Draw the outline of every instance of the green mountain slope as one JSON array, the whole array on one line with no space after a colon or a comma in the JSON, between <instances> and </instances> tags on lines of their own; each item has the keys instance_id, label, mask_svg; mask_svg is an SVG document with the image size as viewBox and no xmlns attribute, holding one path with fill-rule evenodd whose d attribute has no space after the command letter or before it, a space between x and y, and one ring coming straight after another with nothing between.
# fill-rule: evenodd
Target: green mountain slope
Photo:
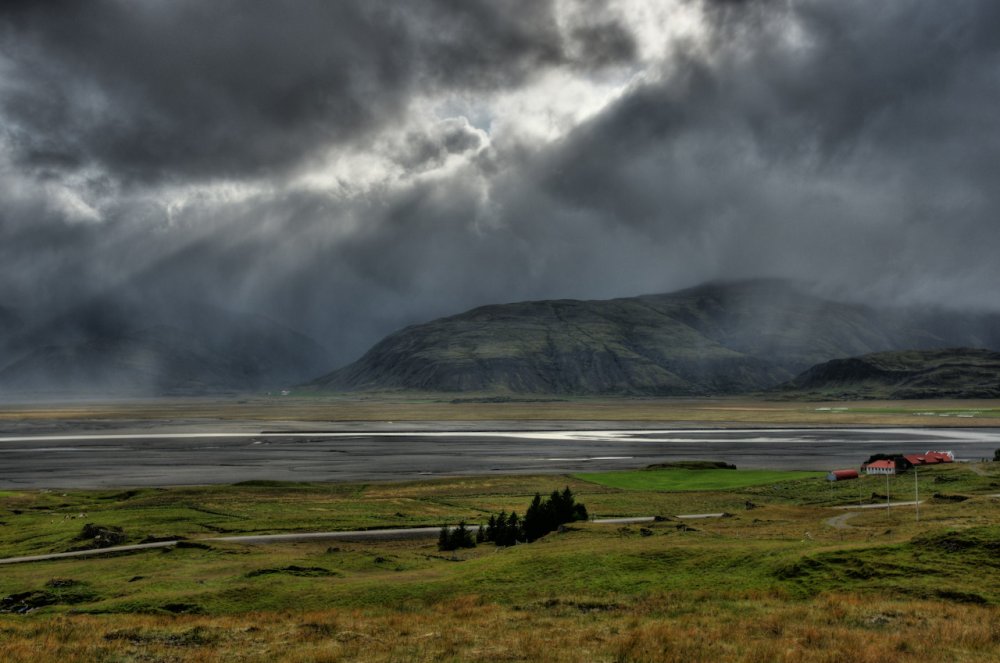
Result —
<instances>
[{"instance_id":1,"label":"green mountain slope","mask_svg":"<svg viewBox=\"0 0 1000 663\"><path fill-rule=\"evenodd\" d=\"M1000 398L1000 353L981 349L958 348L952 349L885 352L829 361L813 367L778 389L784 393L803 397L857 399L875 398L894 399L939 398Z\"/></svg>"},{"instance_id":2,"label":"green mountain slope","mask_svg":"<svg viewBox=\"0 0 1000 663\"><path fill-rule=\"evenodd\" d=\"M383 339L358 361L311 382L309 388L335 390L375 390L478 391L565 394L618 394L697 395L748 392L772 387L819 362L838 357L889 349L973 344L1000 347L1000 319L995 316L968 316L961 320L900 311L882 312L866 307L820 299L782 281L751 281L738 283L712 284L670 294L597 301L555 300L488 306L401 330Z\"/></svg>"}]
</instances>

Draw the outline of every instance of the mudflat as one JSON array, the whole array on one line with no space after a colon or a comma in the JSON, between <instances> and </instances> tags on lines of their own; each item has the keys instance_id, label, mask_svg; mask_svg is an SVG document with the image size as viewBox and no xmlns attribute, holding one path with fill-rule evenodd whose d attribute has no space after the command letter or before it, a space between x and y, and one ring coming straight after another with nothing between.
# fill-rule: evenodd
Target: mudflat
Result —
<instances>
[{"instance_id":1,"label":"mudflat","mask_svg":"<svg viewBox=\"0 0 1000 663\"><path fill-rule=\"evenodd\" d=\"M952 450L961 461L987 459L1000 444L1000 429L918 429L914 428L814 429L736 429L732 430L643 428L586 430L451 430L440 421L434 430L338 430L298 432L226 431L210 426L203 432L153 428L141 433L102 432L0 436L0 489L83 488L216 484L255 480L298 481L338 481L404 480L465 475L555 474L640 468L667 461L703 459L723 460L743 468L826 470L857 466L874 453L910 453L938 449Z\"/></svg>"}]
</instances>

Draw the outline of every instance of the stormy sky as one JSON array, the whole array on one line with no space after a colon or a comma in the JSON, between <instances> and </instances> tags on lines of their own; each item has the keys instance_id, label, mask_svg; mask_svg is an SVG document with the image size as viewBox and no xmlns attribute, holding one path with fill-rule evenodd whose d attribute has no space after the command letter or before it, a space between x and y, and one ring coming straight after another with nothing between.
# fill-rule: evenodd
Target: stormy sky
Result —
<instances>
[{"instance_id":1,"label":"stormy sky","mask_svg":"<svg viewBox=\"0 0 1000 663\"><path fill-rule=\"evenodd\" d=\"M806 280L827 294L873 302L914 302L1000 310L1000 4L992 0L613 1L585 0L296 0L94 0L3 3L0 20L0 303L36 320L52 317L91 298L118 298L167 312L190 300L271 317L313 336L331 350L336 364L353 359L382 335L399 327L482 304L538 298L602 298L673 290L709 280L769 276Z\"/></svg>"}]
</instances>

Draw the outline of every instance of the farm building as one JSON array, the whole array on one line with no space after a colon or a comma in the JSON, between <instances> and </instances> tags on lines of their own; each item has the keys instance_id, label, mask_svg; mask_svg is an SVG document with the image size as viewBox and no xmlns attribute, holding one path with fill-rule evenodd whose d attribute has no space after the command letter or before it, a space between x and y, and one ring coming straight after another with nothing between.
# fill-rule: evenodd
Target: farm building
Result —
<instances>
[{"instance_id":1,"label":"farm building","mask_svg":"<svg viewBox=\"0 0 1000 663\"><path fill-rule=\"evenodd\" d=\"M887 459L885 460L877 460L866 464L862 467L866 474L871 475L895 475L897 471L896 462Z\"/></svg>"},{"instance_id":2,"label":"farm building","mask_svg":"<svg viewBox=\"0 0 1000 663\"><path fill-rule=\"evenodd\" d=\"M826 477L827 481L841 481L860 478L858 471L851 469L844 469L842 470L834 470L828 473Z\"/></svg>"},{"instance_id":3,"label":"farm building","mask_svg":"<svg viewBox=\"0 0 1000 663\"><path fill-rule=\"evenodd\" d=\"M954 454L950 451L928 451L923 455L915 454L903 456L911 465L916 466L944 463L949 463L954 462Z\"/></svg>"},{"instance_id":4,"label":"farm building","mask_svg":"<svg viewBox=\"0 0 1000 663\"><path fill-rule=\"evenodd\" d=\"M954 454L950 451L928 451L923 454L892 455L878 454L871 456L861 467L861 471L871 475L875 474L882 475L888 474L892 475L904 472L916 466L922 466L954 462Z\"/></svg>"}]
</instances>

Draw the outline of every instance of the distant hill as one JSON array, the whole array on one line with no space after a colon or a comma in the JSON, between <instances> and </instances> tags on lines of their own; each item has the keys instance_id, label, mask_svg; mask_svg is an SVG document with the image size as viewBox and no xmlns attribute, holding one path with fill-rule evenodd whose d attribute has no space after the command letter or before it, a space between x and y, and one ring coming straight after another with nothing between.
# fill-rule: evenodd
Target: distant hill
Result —
<instances>
[{"instance_id":1,"label":"distant hill","mask_svg":"<svg viewBox=\"0 0 1000 663\"><path fill-rule=\"evenodd\" d=\"M672 293L599 301L555 300L484 306L461 314L402 329L379 342L358 361L308 383L307 388L325 390L402 390L593 394L703 395L747 392L771 388L815 364L835 358L892 349L973 346L1000 348L1000 315L962 315L879 309L818 298L784 281L758 280L733 283L716 283Z\"/></svg>"},{"instance_id":2,"label":"distant hill","mask_svg":"<svg viewBox=\"0 0 1000 663\"><path fill-rule=\"evenodd\" d=\"M808 398L853 400L875 398L886 399L961 398L1000 398L1000 353L981 349L958 348L952 349L883 352L825 362L811 368L776 390L784 393Z\"/></svg>"},{"instance_id":3,"label":"distant hill","mask_svg":"<svg viewBox=\"0 0 1000 663\"><path fill-rule=\"evenodd\" d=\"M233 313L213 307L192 304L180 311L173 309L170 316L152 317L148 308L106 301L90 302L56 318L26 326L21 323L0 339L0 394L9 397L126 395L131 396L177 395L244 391L287 386L306 379L328 360L326 352L315 341L262 316Z\"/></svg>"}]
</instances>

